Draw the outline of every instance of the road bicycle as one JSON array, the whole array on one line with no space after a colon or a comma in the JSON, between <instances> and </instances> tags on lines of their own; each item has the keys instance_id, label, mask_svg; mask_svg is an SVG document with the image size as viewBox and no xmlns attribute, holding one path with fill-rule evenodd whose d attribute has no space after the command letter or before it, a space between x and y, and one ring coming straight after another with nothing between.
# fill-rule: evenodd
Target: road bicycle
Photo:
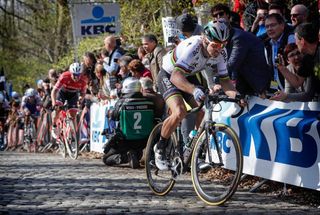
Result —
<instances>
[{"instance_id":1,"label":"road bicycle","mask_svg":"<svg viewBox=\"0 0 320 215\"><path fill-rule=\"evenodd\" d=\"M159 141L161 130L163 123L161 122L156 125L150 134L147 144L145 157L147 181L150 188L155 194L161 196L165 195L171 191L177 179L187 168L191 163L191 175L194 188L198 196L205 202L210 205L220 205L227 201L233 194L237 188L242 173L243 163L242 151L240 141L235 131L226 124L218 123L212 120L213 107L217 105L222 101L240 104L240 98L233 99L229 98L225 95L217 94L212 95L207 95L204 101L200 106L189 111L188 114L199 111L205 104L206 110L206 114L199 127L196 134L191 140L190 151L186 150L187 154L183 154L181 135L179 130L173 133L169 139L165 152L165 156L169 162L169 170L161 171L156 167L154 157L154 145ZM230 117L237 117L241 115L244 109L240 106L239 112ZM229 178L227 179L216 177L222 174ZM219 178L223 181L223 186L220 186ZM223 168L228 168L232 166L233 170L226 170ZM229 153L225 153L226 148ZM219 188L215 186L219 184Z\"/></svg>"},{"instance_id":2,"label":"road bicycle","mask_svg":"<svg viewBox=\"0 0 320 215\"><path fill-rule=\"evenodd\" d=\"M28 114L23 117L24 122L24 134L23 138L24 138L23 142L24 148L25 150L26 148L27 152L37 152L36 132L36 129L34 117L29 114Z\"/></svg>"},{"instance_id":3,"label":"road bicycle","mask_svg":"<svg viewBox=\"0 0 320 215\"><path fill-rule=\"evenodd\" d=\"M76 128L74 124L73 118L76 114L78 112L78 108L69 108L68 103L62 104L61 102L57 102L57 104L56 109L60 111L59 112L58 118L56 124L56 132L57 136L56 141L59 147L59 151L65 159L67 152L69 156L69 157L75 160L78 156L79 150L77 134Z\"/></svg>"}]
</instances>

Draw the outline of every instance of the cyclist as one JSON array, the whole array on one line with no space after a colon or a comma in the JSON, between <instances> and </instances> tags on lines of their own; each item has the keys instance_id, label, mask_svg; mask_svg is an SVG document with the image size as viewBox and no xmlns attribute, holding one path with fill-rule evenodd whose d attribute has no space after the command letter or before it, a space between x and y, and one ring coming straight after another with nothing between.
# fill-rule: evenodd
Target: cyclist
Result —
<instances>
[{"instance_id":1,"label":"cyclist","mask_svg":"<svg viewBox=\"0 0 320 215\"><path fill-rule=\"evenodd\" d=\"M80 95L83 99L87 90L88 79L86 75L81 73L82 69L80 64L76 62L71 64L68 71L64 72L59 78L57 82L53 88L51 94L52 106L58 106L62 105L66 100L68 103L68 108L76 107L79 97L79 92L80 90ZM53 126L52 133L52 137L56 139L57 138L56 129L56 119L58 115L58 112L54 111L52 112Z\"/></svg>"},{"instance_id":2,"label":"cyclist","mask_svg":"<svg viewBox=\"0 0 320 215\"><path fill-rule=\"evenodd\" d=\"M20 96L18 92L14 91L11 93L11 102L14 101L18 103L20 103Z\"/></svg>"},{"instance_id":3,"label":"cyclist","mask_svg":"<svg viewBox=\"0 0 320 215\"><path fill-rule=\"evenodd\" d=\"M154 146L156 166L161 170L168 170L168 162L165 157L165 150L169 138L176 128L186 115L186 108L184 100L193 108L198 106L200 102L204 99L205 95L194 75L204 69L208 73L212 73L213 69L217 66L217 71L222 89L229 96L234 98L237 92L229 78L227 68L227 53L224 47L229 37L228 25L223 18L214 22L210 22L205 26L203 35L199 36L193 36L183 41L173 50L169 52L164 56L161 70L158 77L158 83L159 89L164 98L171 113L164 121L159 142ZM202 110L197 114L196 127L199 127L204 114ZM211 90L216 91L215 85Z\"/></svg>"},{"instance_id":4,"label":"cyclist","mask_svg":"<svg viewBox=\"0 0 320 215\"><path fill-rule=\"evenodd\" d=\"M40 111L42 104L41 99L36 90L32 88L27 88L24 95L22 98L21 105L20 110L21 108L21 115L18 117L20 118L19 123L19 141L20 141L19 145L23 147L24 135L24 127L26 122L23 120L25 120L24 116L30 116L35 119L40 115ZM35 123L36 127L37 123Z\"/></svg>"},{"instance_id":5,"label":"cyclist","mask_svg":"<svg viewBox=\"0 0 320 215\"><path fill-rule=\"evenodd\" d=\"M21 110L24 114L25 115L39 116L39 114L40 108L42 104L41 99L36 90L32 88L28 88L22 98L21 106Z\"/></svg>"}]
</instances>

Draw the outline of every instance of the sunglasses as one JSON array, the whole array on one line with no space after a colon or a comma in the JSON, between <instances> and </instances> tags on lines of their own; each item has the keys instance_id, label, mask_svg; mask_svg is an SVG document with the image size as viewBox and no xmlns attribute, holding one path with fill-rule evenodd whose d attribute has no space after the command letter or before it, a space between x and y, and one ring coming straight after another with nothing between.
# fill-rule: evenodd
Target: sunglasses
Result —
<instances>
[{"instance_id":1,"label":"sunglasses","mask_svg":"<svg viewBox=\"0 0 320 215\"><path fill-rule=\"evenodd\" d=\"M217 18L219 15L219 17L224 16L225 12L223 11L219 11L221 12L214 13L213 12L212 17Z\"/></svg>"},{"instance_id":2,"label":"sunglasses","mask_svg":"<svg viewBox=\"0 0 320 215\"><path fill-rule=\"evenodd\" d=\"M74 78L79 78L80 76L80 74L72 74Z\"/></svg>"}]
</instances>

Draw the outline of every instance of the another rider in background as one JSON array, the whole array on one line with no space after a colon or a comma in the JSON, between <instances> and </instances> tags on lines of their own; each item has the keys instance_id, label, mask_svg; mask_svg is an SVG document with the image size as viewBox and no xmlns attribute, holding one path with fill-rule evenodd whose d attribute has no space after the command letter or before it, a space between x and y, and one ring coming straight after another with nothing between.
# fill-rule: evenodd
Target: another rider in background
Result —
<instances>
[{"instance_id":1,"label":"another rider in background","mask_svg":"<svg viewBox=\"0 0 320 215\"><path fill-rule=\"evenodd\" d=\"M64 72L59 78L53 89L51 93L52 106L59 106L63 105L67 100L68 104L68 108L72 108L76 107L79 97L79 92L80 90L80 95L83 99L86 92L88 81L87 75L81 74L81 67L79 63L72 63L69 68L69 71ZM52 133L52 137L56 139L57 138L56 129L56 122L58 115L58 111L52 111L53 126Z\"/></svg>"},{"instance_id":2,"label":"another rider in background","mask_svg":"<svg viewBox=\"0 0 320 215\"><path fill-rule=\"evenodd\" d=\"M22 98L21 107L21 111L25 114L23 115L39 116L39 112L42 105L41 99L39 95L36 90L32 88L28 88Z\"/></svg>"}]
</instances>

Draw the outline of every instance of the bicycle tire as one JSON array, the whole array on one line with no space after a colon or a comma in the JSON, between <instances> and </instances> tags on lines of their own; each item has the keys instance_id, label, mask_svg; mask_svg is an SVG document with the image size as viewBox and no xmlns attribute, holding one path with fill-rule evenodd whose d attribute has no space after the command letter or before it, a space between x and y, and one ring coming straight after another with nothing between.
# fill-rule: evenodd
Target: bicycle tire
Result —
<instances>
[{"instance_id":1,"label":"bicycle tire","mask_svg":"<svg viewBox=\"0 0 320 215\"><path fill-rule=\"evenodd\" d=\"M59 140L61 139L57 140L56 141L58 145L58 147L57 152L61 154L63 158L66 158L67 154L66 143L65 145L64 140Z\"/></svg>"},{"instance_id":2,"label":"bicycle tire","mask_svg":"<svg viewBox=\"0 0 320 215\"><path fill-rule=\"evenodd\" d=\"M73 122L71 118L66 124L65 132L64 137L65 135L65 142L66 148L70 158L71 158L74 160L76 160L78 156L79 150L79 148L77 138L77 133L75 129L74 123Z\"/></svg>"},{"instance_id":3,"label":"bicycle tire","mask_svg":"<svg viewBox=\"0 0 320 215\"><path fill-rule=\"evenodd\" d=\"M9 125L8 134L8 138L7 136L8 142L8 147L11 149L13 149L18 146L19 138L18 126L17 123L12 123Z\"/></svg>"},{"instance_id":4,"label":"bicycle tire","mask_svg":"<svg viewBox=\"0 0 320 215\"><path fill-rule=\"evenodd\" d=\"M191 163L191 173L193 186L199 198L209 205L217 206L225 203L229 199L230 199L236 190L241 177L243 166L243 159L241 145L238 137L234 130L225 124L215 124L212 128L212 135L210 135L211 139L208 138L205 130L201 133L193 151ZM218 152L217 148L220 149L223 163L219 164ZM211 156L210 158L212 162L208 161L208 146L211 150ZM210 145L214 144L215 140L219 147L213 147ZM211 141L208 144L208 139ZM228 150L228 153L224 152ZM222 151L221 146L223 147Z\"/></svg>"},{"instance_id":5,"label":"bicycle tire","mask_svg":"<svg viewBox=\"0 0 320 215\"><path fill-rule=\"evenodd\" d=\"M39 121L37 134L37 138L36 143L37 141L38 146L44 146L48 144L49 142L48 134L49 132L49 126L47 113L45 113L41 115L41 119Z\"/></svg>"},{"instance_id":6,"label":"bicycle tire","mask_svg":"<svg viewBox=\"0 0 320 215\"><path fill-rule=\"evenodd\" d=\"M36 153L38 149L37 144L36 137L37 133L36 135L36 130L35 121L31 120L30 123L30 128L29 126L30 132L30 137L29 135L30 141L30 153L31 151L31 147L33 144L33 149L34 153Z\"/></svg>"},{"instance_id":7,"label":"bicycle tire","mask_svg":"<svg viewBox=\"0 0 320 215\"><path fill-rule=\"evenodd\" d=\"M145 166L148 184L153 193L160 196L164 196L171 191L175 183L175 181L172 176L172 174L170 170L161 171L156 167L154 157L154 149L153 151L154 146L158 141L160 137L160 134L163 123L161 122L156 125L151 132L149 136L146 148L145 155ZM174 146L177 146L177 141L175 133L173 133L170 138L168 146L166 150L167 155L172 156L172 153L174 153Z\"/></svg>"},{"instance_id":8,"label":"bicycle tire","mask_svg":"<svg viewBox=\"0 0 320 215\"><path fill-rule=\"evenodd\" d=\"M7 136L6 132L2 131L0 133L0 151L4 151L7 147Z\"/></svg>"}]
</instances>

